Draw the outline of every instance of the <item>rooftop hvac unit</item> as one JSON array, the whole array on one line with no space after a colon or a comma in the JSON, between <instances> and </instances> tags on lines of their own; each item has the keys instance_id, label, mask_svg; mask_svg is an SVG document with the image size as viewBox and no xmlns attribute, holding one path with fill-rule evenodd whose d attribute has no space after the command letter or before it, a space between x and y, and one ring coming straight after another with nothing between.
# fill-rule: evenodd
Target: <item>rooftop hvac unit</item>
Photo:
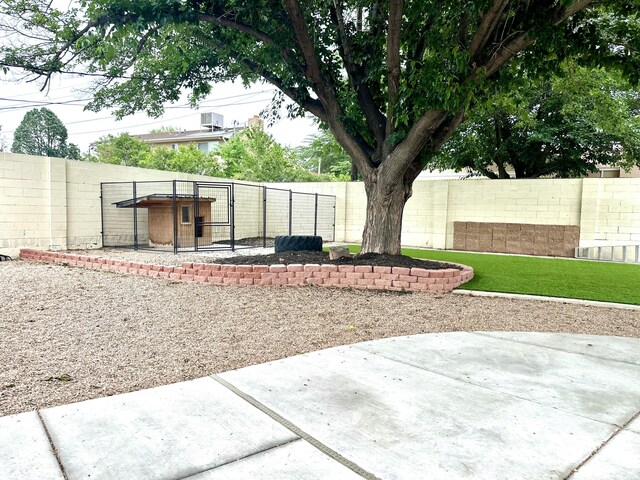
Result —
<instances>
[{"instance_id":1,"label":"rooftop hvac unit","mask_svg":"<svg viewBox=\"0 0 640 480\"><path fill-rule=\"evenodd\" d=\"M207 113L201 113L201 125L204 127L209 127L213 129L223 128L223 115L212 112Z\"/></svg>"}]
</instances>

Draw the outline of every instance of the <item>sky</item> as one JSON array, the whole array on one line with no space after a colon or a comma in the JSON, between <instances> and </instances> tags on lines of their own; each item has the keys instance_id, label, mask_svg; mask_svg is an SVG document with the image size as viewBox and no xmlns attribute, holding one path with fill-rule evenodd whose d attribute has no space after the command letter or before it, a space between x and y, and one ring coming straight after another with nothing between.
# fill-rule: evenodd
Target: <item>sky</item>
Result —
<instances>
[{"instance_id":1,"label":"sky","mask_svg":"<svg viewBox=\"0 0 640 480\"><path fill-rule=\"evenodd\" d=\"M255 84L245 89L240 82L214 84L211 95L201 102L199 109L195 110L187 106L186 94L179 103L166 105L164 116L156 119L149 117L143 112L118 120L107 110L96 113L83 110L90 95L86 90L91 82L85 78L67 75L54 77L48 90L43 92L37 83L0 77L0 135L9 150L13 141L13 134L26 112L33 108L46 107L53 111L66 126L69 136L68 142L77 144L83 152L87 152L89 145L101 137L110 134L116 135L120 133L141 134L162 126L168 126L190 130L200 128L200 113L214 112L224 115L224 127L232 127L235 123L242 125L251 117L259 114L270 102L275 91L269 84ZM283 108L282 118L272 126L265 125L265 130L283 145L294 147L304 142L307 137L318 130L311 118L288 120Z\"/></svg>"}]
</instances>

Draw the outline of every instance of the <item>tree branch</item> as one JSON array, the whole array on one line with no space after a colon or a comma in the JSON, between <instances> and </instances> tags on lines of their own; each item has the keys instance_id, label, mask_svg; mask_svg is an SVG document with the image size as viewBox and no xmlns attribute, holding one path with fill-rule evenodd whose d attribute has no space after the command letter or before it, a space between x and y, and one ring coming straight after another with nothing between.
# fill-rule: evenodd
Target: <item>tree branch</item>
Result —
<instances>
[{"instance_id":1,"label":"tree branch","mask_svg":"<svg viewBox=\"0 0 640 480\"><path fill-rule=\"evenodd\" d=\"M536 40L535 29L532 28L521 33L504 46L498 49L486 65L485 77L490 77L509 60L522 51L533 44ZM587 7L595 1L593 0L575 0L568 8L564 10L551 21L555 27L579 11Z\"/></svg>"},{"instance_id":2,"label":"tree branch","mask_svg":"<svg viewBox=\"0 0 640 480\"><path fill-rule=\"evenodd\" d=\"M591 4L595 3L595 0L575 0L562 14L558 16L554 22L554 25L558 25L560 23L564 21L579 11L584 9Z\"/></svg>"},{"instance_id":3,"label":"tree branch","mask_svg":"<svg viewBox=\"0 0 640 480\"><path fill-rule=\"evenodd\" d=\"M339 52L345 66L346 71L352 86L357 95L358 101L364 114L368 127L373 133L376 140L377 147L381 148L383 144L385 136L385 118L376 104L369 88L365 82L363 72L353 61L350 45L343 18L342 5L340 0L335 0L332 9L332 19L337 28L339 39ZM359 12L361 15L361 8Z\"/></svg>"},{"instance_id":4,"label":"tree branch","mask_svg":"<svg viewBox=\"0 0 640 480\"><path fill-rule=\"evenodd\" d=\"M499 49L490 60L486 63L484 77L489 78L494 74L506 63L523 50L535 43L536 38L533 34L533 30L529 30L519 35L513 40Z\"/></svg>"},{"instance_id":5,"label":"tree branch","mask_svg":"<svg viewBox=\"0 0 640 480\"><path fill-rule=\"evenodd\" d=\"M226 27L239 32L244 33L264 43L265 44L279 49L282 57L286 62L298 69L300 73L304 73L304 67L291 53L287 48L283 48L278 46L273 38L264 32L245 24L219 16L202 13L197 14L198 20L218 26Z\"/></svg>"},{"instance_id":6,"label":"tree branch","mask_svg":"<svg viewBox=\"0 0 640 480\"><path fill-rule=\"evenodd\" d=\"M395 116L394 109L398 94L399 89L401 69L400 68L400 38L403 10L403 0L390 0L389 5L388 30L387 33L387 72L388 80L386 127L382 158L386 159L391 150L392 146L390 142L394 130Z\"/></svg>"},{"instance_id":7,"label":"tree branch","mask_svg":"<svg viewBox=\"0 0 640 480\"><path fill-rule=\"evenodd\" d=\"M478 168L478 171L485 176L490 179L499 179L498 175L496 175L494 171L489 170L485 167L481 168Z\"/></svg>"},{"instance_id":8,"label":"tree branch","mask_svg":"<svg viewBox=\"0 0 640 480\"><path fill-rule=\"evenodd\" d=\"M275 42L272 37L257 29L245 24L219 16L203 13L197 13L197 20L205 22L218 26L227 27L246 34L268 45L276 46Z\"/></svg>"},{"instance_id":9,"label":"tree branch","mask_svg":"<svg viewBox=\"0 0 640 480\"><path fill-rule=\"evenodd\" d=\"M290 20L299 47L306 64L305 76L310 83L319 100L322 104L327 114L327 123L336 138L356 164L360 172L366 177L375 166L372 161L365 144L349 134L340 120L341 110L333 87L322 73L313 42L309 34L307 24L299 4L298 0L285 0L284 5Z\"/></svg>"},{"instance_id":10,"label":"tree branch","mask_svg":"<svg viewBox=\"0 0 640 480\"><path fill-rule=\"evenodd\" d=\"M306 90L302 88L287 87L282 79L264 68L238 54L234 54L234 59L250 71L260 76L273 85L292 100L317 117L323 122L327 122L327 116L321 103L316 99L312 98ZM202 34L197 36L206 44L215 49L222 51L226 51L225 46Z\"/></svg>"},{"instance_id":11,"label":"tree branch","mask_svg":"<svg viewBox=\"0 0 640 480\"><path fill-rule=\"evenodd\" d=\"M473 58L477 56L487 44L493 32L498 24L502 14L509 2L509 0L494 0L492 5L483 17L473 37L468 50L470 58Z\"/></svg>"},{"instance_id":12,"label":"tree branch","mask_svg":"<svg viewBox=\"0 0 640 480\"><path fill-rule=\"evenodd\" d=\"M498 169L499 175L495 178L503 179L507 179L511 178L505 167L504 162L496 160L494 162L496 165Z\"/></svg>"},{"instance_id":13,"label":"tree branch","mask_svg":"<svg viewBox=\"0 0 640 480\"><path fill-rule=\"evenodd\" d=\"M444 121L439 125L431 136L430 140L426 142L422 150L413 161L404 174L404 182L413 182L424 168L426 166L422 161L422 156L436 152L448 140L465 118L465 112L462 111L457 114Z\"/></svg>"},{"instance_id":14,"label":"tree branch","mask_svg":"<svg viewBox=\"0 0 640 480\"><path fill-rule=\"evenodd\" d=\"M470 18L469 12L463 12L460 22L460 26L458 32L458 42L461 48L465 48L468 34Z\"/></svg>"},{"instance_id":15,"label":"tree branch","mask_svg":"<svg viewBox=\"0 0 640 480\"><path fill-rule=\"evenodd\" d=\"M385 167L386 175L391 179L395 179L403 178L407 170L413 162L418 157L430 140L433 135L447 117L447 114L441 110L430 110L415 123L403 141L389 154L388 161L381 165Z\"/></svg>"},{"instance_id":16,"label":"tree branch","mask_svg":"<svg viewBox=\"0 0 640 480\"><path fill-rule=\"evenodd\" d=\"M44 77L44 81L40 90L42 91L47 88L53 74L62 70L75 56L71 60L64 62L60 62L62 57L70 48L76 42L85 35L93 28L107 23L107 19L102 17L97 20L88 22L82 29L75 33L59 48L51 59L45 63L45 66L39 68L36 74L41 77Z\"/></svg>"}]
</instances>

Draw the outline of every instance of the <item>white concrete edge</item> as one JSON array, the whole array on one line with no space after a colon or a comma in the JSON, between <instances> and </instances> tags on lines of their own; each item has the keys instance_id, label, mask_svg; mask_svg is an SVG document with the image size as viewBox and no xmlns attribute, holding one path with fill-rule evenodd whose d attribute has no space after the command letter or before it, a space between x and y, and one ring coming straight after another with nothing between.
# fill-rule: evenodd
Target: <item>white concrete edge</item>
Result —
<instances>
[{"instance_id":1,"label":"white concrete edge","mask_svg":"<svg viewBox=\"0 0 640 480\"><path fill-rule=\"evenodd\" d=\"M452 291L452 293L469 296L490 297L506 298L527 300L542 301L561 303L567 303L598 307L613 308L631 310L640 310L640 306L628 304L609 302L586 300L562 297L555 297L521 294L485 291L467 290L456 289Z\"/></svg>"}]
</instances>

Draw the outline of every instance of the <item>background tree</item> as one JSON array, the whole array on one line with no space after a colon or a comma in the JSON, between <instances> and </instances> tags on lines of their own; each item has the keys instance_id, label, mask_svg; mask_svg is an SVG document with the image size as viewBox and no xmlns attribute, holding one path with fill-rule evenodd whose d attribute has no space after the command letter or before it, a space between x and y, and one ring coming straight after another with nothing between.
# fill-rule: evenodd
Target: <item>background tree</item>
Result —
<instances>
[{"instance_id":1,"label":"background tree","mask_svg":"<svg viewBox=\"0 0 640 480\"><path fill-rule=\"evenodd\" d=\"M218 156L214 153L202 153L194 144L183 146L179 146L177 150L171 149L164 147L154 149L139 163L139 167L211 176L216 177L223 177L224 173Z\"/></svg>"},{"instance_id":2,"label":"background tree","mask_svg":"<svg viewBox=\"0 0 640 480\"><path fill-rule=\"evenodd\" d=\"M190 89L192 103L212 92L211 83L239 78L248 83L262 79L281 90L274 107L286 96L294 102L288 113L294 116L310 112L328 127L364 179L367 202L362 252L399 253L403 207L412 193L412 182L463 120L468 111L491 95L512 88L516 79L499 73L515 56L525 67L520 74L535 72L536 77L556 69L559 61L568 56L584 63L616 64L636 82L640 73L640 0L542 0L534 3L515 0L464 0L456 2L429 0L339 0L323 2L304 0L177 1L173 0L88 0L66 11L55 11L48 2L36 0L2 0L6 31L26 33L23 46L16 43L0 50L2 66L18 66L48 79L54 73L86 67L92 75L106 75L104 82L97 84L91 110L115 106L120 117L143 109L157 117L167 101L177 101L184 87Z\"/></svg>"},{"instance_id":3,"label":"background tree","mask_svg":"<svg viewBox=\"0 0 640 480\"><path fill-rule=\"evenodd\" d=\"M294 153L278 144L272 137L260 128L249 128L232 137L228 142L220 146L216 152L224 162L224 177L242 180L264 182L321 181L336 178L330 175L318 175L307 170L298 162Z\"/></svg>"},{"instance_id":4,"label":"background tree","mask_svg":"<svg viewBox=\"0 0 640 480\"><path fill-rule=\"evenodd\" d=\"M94 148L95 154L90 156L86 160L104 163L145 168L180 172L211 176L221 176L223 173L218 156L210 153L203 153L194 145L181 146L176 150L163 147L152 149L148 143L127 133L123 133L116 136L110 135L103 137L95 143Z\"/></svg>"},{"instance_id":5,"label":"background tree","mask_svg":"<svg viewBox=\"0 0 640 480\"><path fill-rule=\"evenodd\" d=\"M632 88L617 72L604 69L579 67L570 62L564 64L559 73L548 79L525 79L520 88L496 95L473 111L469 117L435 157L434 166L444 169L452 168L458 170L466 168L490 178L535 178L543 176L576 177L597 171L597 165L620 166L627 169L640 164L640 92Z\"/></svg>"},{"instance_id":6,"label":"background tree","mask_svg":"<svg viewBox=\"0 0 640 480\"><path fill-rule=\"evenodd\" d=\"M300 162L309 170L320 174L324 173L334 175L342 180L350 179L357 180L357 171L355 178L351 178L351 160L345 151L335 139L335 138L328 130L321 130L320 132L307 138L304 144L296 148L295 152L298 157Z\"/></svg>"},{"instance_id":7,"label":"background tree","mask_svg":"<svg viewBox=\"0 0 640 480\"><path fill-rule=\"evenodd\" d=\"M166 133L177 132L181 130L177 127L171 126L166 126L162 126L151 130L149 133L153 134L156 133Z\"/></svg>"},{"instance_id":8,"label":"background tree","mask_svg":"<svg viewBox=\"0 0 640 480\"><path fill-rule=\"evenodd\" d=\"M116 136L110 134L101 138L94 144L93 149L95 154L87 159L93 161L112 164L137 167L144 163L146 158L150 156L151 150L149 144L138 138L132 136L127 133L123 133Z\"/></svg>"},{"instance_id":9,"label":"background tree","mask_svg":"<svg viewBox=\"0 0 640 480\"><path fill-rule=\"evenodd\" d=\"M58 117L50 110L46 108L33 109L26 113L21 122L15 131L11 151L15 153L63 158L80 159L80 151L76 145L67 143L68 136L67 129Z\"/></svg>"}]
</instances>

